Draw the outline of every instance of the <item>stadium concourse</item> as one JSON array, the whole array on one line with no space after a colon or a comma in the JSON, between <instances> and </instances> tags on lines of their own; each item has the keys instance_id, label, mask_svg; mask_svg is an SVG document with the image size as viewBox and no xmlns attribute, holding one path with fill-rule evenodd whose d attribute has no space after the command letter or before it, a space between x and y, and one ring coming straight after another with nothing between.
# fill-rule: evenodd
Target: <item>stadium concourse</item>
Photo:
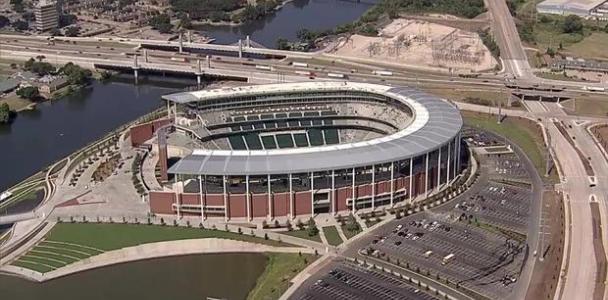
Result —
<instances>
[{"instance_id":1,"label":"stadium concourse","mask_svg":"<svg viewBox=\"0 0 608 300\"><path fill-rule=\"evenodd\" d=\"M462 119L458 109L450 102L409 87L396 87L366 83L326 82L286 83L205 90L167 95L163 97L167 102L168 117L130 129L132 146L152 148L152 153L143 162L156 165L156 182L144 182L150 189L148 198L151 213L184 216L216 217L228 220L242 220L307 217L325 213L336 213L393 206L402 203L408 203L450 185L458 176L468 157L461 141Z\"/></svg>"}]
</instances>

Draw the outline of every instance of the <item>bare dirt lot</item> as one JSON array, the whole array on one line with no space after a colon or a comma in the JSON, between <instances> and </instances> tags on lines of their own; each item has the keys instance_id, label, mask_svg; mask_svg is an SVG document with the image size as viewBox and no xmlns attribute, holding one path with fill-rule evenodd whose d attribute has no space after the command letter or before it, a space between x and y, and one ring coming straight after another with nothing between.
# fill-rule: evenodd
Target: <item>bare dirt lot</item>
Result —
<instances>
[{"instance_id":1,"label":"bare dirt lot","mask_svg":"<svg viewBox=\"0 0 608 300\"><path fill-rule=\"evenodd\" d=\"M371 37L360 35L353 35L340 41L333 53L339 55L367 59L372 59L421 66L450 69L457 71L470 71L477 72L494 69L497 63L476 33L469 32L455 28L419 20L397 19L381 30L378 37Z\"/></svg>"}]
</instances>

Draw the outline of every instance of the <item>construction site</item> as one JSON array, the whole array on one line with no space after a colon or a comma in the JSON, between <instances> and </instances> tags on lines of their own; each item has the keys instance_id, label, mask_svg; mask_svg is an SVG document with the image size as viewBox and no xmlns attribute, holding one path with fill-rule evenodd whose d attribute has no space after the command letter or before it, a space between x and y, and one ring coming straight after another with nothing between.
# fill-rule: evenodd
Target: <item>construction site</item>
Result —
<instances>
[{"instance_id":1,"label":"construction site","mask_svg":"<svg viewBox=\"0 0 608 300\"><path fill-rule=\"evenodd\" d=\"M396 19L380 31L377 37L372 37L360 35L353 35L342 39L332 51L333 54L377 61L388 61L411 66L433 69L440 69L459 73L488 71L494 69L498 64L481 40L478 34L455 28L419 20Z\"/></svg>"}]
</instances>

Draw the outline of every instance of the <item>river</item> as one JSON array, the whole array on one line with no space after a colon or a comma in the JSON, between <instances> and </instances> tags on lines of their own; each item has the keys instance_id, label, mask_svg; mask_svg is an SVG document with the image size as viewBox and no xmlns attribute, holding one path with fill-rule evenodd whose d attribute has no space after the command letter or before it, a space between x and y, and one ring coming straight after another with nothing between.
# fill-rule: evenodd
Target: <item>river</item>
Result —
<instances>
[{"instance_id":1,"label":"river","mask_svg":"<svg viewBox=\"0 0 608 300\"><path fill-rule=\"evenodd\" d=\"M195 27L204 33L216 39L215 44L231 44L250 35L251 39L269 48L275 48L277 38L284 38L295 41L297 31L303 28L311 30L325 30L332 29L339 25L351 22L357 19L367 10L381 0L293 0L274 14L263 19L254 21L238 26L225 26L205 25Z\"/></svg>"},{"instance_id":2,"label":"river","mask_svg":"<svg viewBox=\"0 0 608 300\"><path fill-rule=\"evenodd\" d=\"M2 299L10 300L35 300L40 299L55 300L84 299L88 300L123 299L159 299L200 300L209 297L219 299L245 299L250 290L255 286L257 278L264 270L267 258L264 254L244 253L233 253L229 254L212 254L172 257L141 261L95 269L41 283L37 283L6 275L0 275L0 294Z\"/></svg>"},{"instance_id":3,"label":"river","mask_svg":"<svg viewBox=\"0 0 608 300\"><path fill-rule=\"evenodd\" d=\"M129 82L113 81L106 83L95 81L89 87L56 101L41 103L33 110L20 112L12 124L0 126L0 192L58 160L101 137L119 126L135 119L153 110L161 105L160 96L178 90L178 85L163 85L147 83L135 85Z\"/></svg>"}]
</instances>

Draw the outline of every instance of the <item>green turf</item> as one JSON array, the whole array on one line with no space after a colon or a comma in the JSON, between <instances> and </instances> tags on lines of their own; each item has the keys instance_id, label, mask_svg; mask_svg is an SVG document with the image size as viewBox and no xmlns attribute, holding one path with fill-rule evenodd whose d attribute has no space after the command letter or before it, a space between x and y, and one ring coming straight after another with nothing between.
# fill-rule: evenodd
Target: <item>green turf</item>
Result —
<instances>
[{"instance_id":1,"label":"green turf","mask_svg":"<svg viewBox=\"0 0 608 300\"><path fill-rule=\"evenodd\" d=\"M57 268L59 268L64 266L68 263L63 263L46 259L43 257L37 257L40 255L33 255L35 254L30 255L29 253L19 258L19 260L25 260L44 264Z\"/></svg>"},{"instance_id":2,"label":"green turf","mask_svg":"<svg viewBox=\"0 0 608 300\"><path fill-rule=\"evenodd\" d=\"M18 260L14 262L13 261L12 265L36 271L40 273L44 273L52 271L54 269L41 265L27 262Z\"/></svg>"},{"instance_id":3,"label":"green turf","mask_svg":"<svg viewBox=\"0 0 608 300\"><path fill-rule=\"evenodd\" d=\"M93 250L95 249L86 248L76 245L58 244L47 242L46 241L41 243L37 246L48 246L60 248L67 250L65 251L73 252L72 250L80 252L87 253L89 257L90 256L95 255L102 253L101 251Z\"/></svg>"},{"instance_id":4,"label":"green turf","mask_svg":"<svg viewBox=\"0 0 608 300\"><path fill-rule=\"evenodd\" d=\"M80 260L80 259L63 256L63 255L55 253L47 253L47 250L37 249L35 248L28 252L28 255L33 255L41 257L48 258L56 260L65 262L66 265L74 262ZM39 251L44 251L42 252Z\"/></svg>"},{"instance_id":5,"label":"green turf","mask_svg":"<svg viewBox=\"0 0 608 300\"><path fill-rule=\"evenodd\" d=\"M334 226L325 226L327 227L322 227L322 229L324 233L328 243L331 245L336 246L342 243L343 241L338 232L337 228Z\"/></svg>"},{"instance_id":6,"label":"green turf","mask_svg":"<svg viewBox=\"0 0 608 300\"><path fill-rule=\"evenodd\" d=\"M85 251L76 252L61 246L52 246L55 248L50 248L45 246L39 245L32 250L46 251L64 255L75 257L82 259L86 258L92 256L90 255L86 255L79 252L84 252Z\"/></svg>"},{"instance_id":7,"label":"green turf","mask_svg":"<svg viewBox=\"0 0 608 300\"><path fill-rule=\"evenodd\" d=\"M255 287L249 294L247 299L257 300L260 299L279 299L282 294L288 289L290 280L303 270L306 266L315 260L315 256L308 254L301 254L303 255L288 253L268 253L268 262L264 271L258 279Z\"/></svg>"},{"instance_id":8,"label":"green turf","mask_svg":"<svg viewBox=\"0 0 608 300\"><path fill-rule=\"evenodd\" d=\"M283 232L283 234L289 235L295 237L306 239L318 242L321 242L321 239L319 235L312 236L312 237L308 235L308 231L306 230L295 230L293 231Z\"/></svg>"},{"instance_id":9,"label":"green turf","mask_svg":"<svg viewBox=\"0 0 608 300\"><path fill-rule=\"evenodd\" d=\"M252 236L219 230L167 226L149 225L121 224L107 224L85 223L72 224L70 223L60 223L55 226L48 235L47 240L72 243L97 248L106 251L148 243L174 240L208 238L220 238L265 244L273 246L290 246L282 242L271 240L266 240Z\"/></svg>"}]
</instances>

